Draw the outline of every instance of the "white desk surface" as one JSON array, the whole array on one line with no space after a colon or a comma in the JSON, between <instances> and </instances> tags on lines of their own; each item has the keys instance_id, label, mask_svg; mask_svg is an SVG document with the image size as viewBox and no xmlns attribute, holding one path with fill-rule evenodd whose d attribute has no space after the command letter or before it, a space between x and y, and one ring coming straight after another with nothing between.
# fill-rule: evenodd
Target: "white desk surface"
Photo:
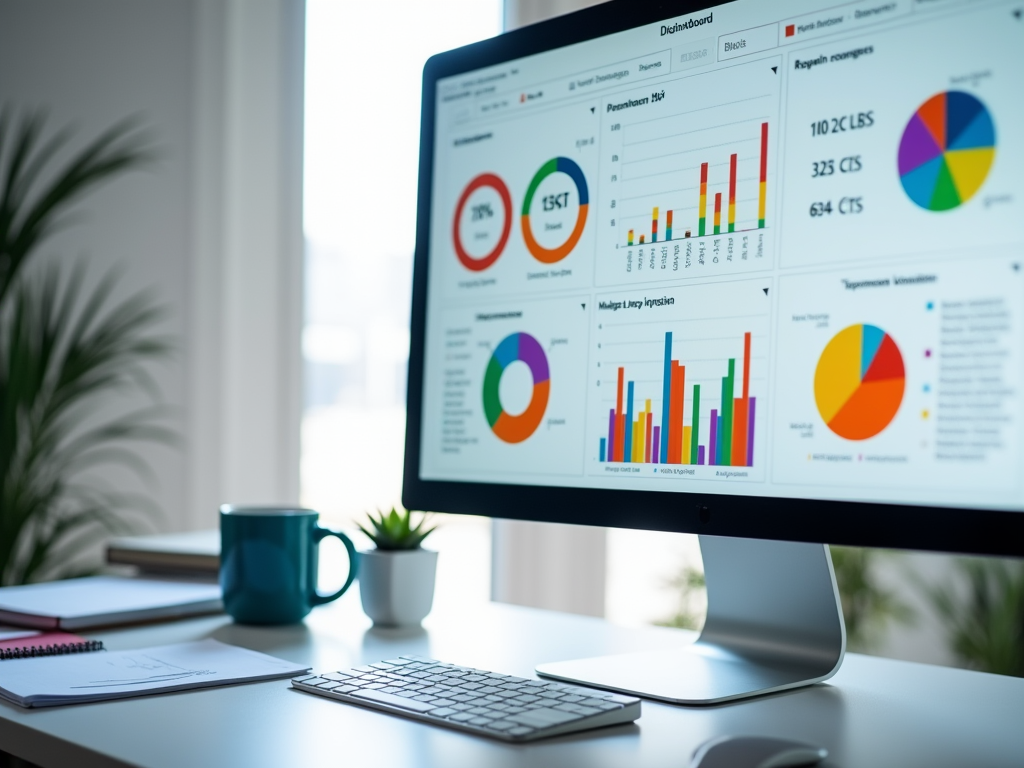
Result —
<instances>
[{"instance_id":1,"label":"white desk surface","mask_svg":"<svg viewBox=\"0 0 1024 768\"><path fill-rule=\"evenodd\" d=\"M644 701L642 718L636 723L524 745L510 745L303 694L278 681L42 710L26 710L0 702L0 749L44 766L145 766L149 768L374 767L502 768L687 766L694 749L706 739L723 734L757 734L790 737L826 746L832 755L823 766L851 768L976 768L1024 766L1024 680L849 654L838 675L828 683L738 703L706 708L686 708ZM316 670L331 670L411 653L524 676L539 662L683 644L694 635L662 628L623 629L595 619L496 604L439 609L417 631L373 630L360 610L355 589L333 605L315 610L302 625L272 628L236 627L225 615L95 634L114 650L211 637L311 665Z\"/></svg>"}]
</instances>

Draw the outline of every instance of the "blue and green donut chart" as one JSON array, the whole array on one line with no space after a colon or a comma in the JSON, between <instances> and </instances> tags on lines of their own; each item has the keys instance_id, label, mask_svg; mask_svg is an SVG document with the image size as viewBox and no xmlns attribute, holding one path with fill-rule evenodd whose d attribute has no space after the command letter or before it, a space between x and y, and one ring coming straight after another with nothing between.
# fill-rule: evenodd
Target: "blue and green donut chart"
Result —
<instances>
[{"instance_id":1,"label":"blue and green donut chart","mask_svg":"<svg viewBox=\"0 0 1024 768\"><path fill-rule=\"evenodd\" d=\"M588 187L583 172L577 163L567 157L556 157L543 164L533 177L526 193L521 211L521 228L526 247L533 257L544 264L553 264L565 258L574 248L582 235L586 222L589 203ZM531 226L530 211L536 191L545 178L555 173L564 173L572 180L576 187L578 199L578 214L573 230L567 239L559 246L552 248L543 247L535 238Z\"/></svg>"},{"instance_id":2,"label":"blue and green donut chart","mask_svg":"<svg viewBox=\"0 0 1024 768\"><path fill-rule=\"evenodd\" d=\"M529 438L541 424L549 398L550 388L550 378L548 362L542 346L533 336L521 331L505 337L495 349L487 365L483 386L483 397L484 413L492 431L502 441L513 444L522 442ZM506 368L515 361L525 362L529 369L533 380L533 389L530 403L521 414L512 416L504 410L500 398L499 387L501 378Z\"/></svg>"}]
</instances>

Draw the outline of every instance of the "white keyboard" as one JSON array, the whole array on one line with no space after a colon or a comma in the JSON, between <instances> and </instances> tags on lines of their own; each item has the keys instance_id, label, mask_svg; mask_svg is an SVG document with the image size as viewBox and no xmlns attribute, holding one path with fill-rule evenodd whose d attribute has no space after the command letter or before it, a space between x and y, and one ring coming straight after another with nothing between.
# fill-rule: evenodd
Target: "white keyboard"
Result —
<instances>
[{"instance_id":1,"label":"white keyboard","mask_svg":"<svg viewBox=\"0 0 1024 768\"><path fill-rule=\"evenodd\" d=\"M454 665L418 656L403 656L399 658L339 671L298 677L291 681L294 688L335 700L367 707L506 741L526 741L606 726L631 722L641 717L641 704L638 698L544 680L522 678Z\"/></svg>"}]
</instances>

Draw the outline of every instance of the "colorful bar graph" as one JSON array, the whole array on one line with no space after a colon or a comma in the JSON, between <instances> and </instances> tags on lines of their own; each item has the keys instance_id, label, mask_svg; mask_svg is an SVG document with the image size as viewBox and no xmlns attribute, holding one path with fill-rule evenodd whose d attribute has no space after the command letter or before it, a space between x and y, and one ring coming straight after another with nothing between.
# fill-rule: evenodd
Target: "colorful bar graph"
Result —
<instances>
[{"instance_id":1,"label":"colorful bar graph","mask_svg":"<svg viewBox=\"0 0 1024 768\"><path fill-rule=\"evenodd\" d=\"M760 125L760 141L757 221L756 228L751 219L745 219L751 223L743 229L737 229L739 170L739 153L730 153L728 161L728 193L714 193L712 226L708 227L708 191L711 162L700 163L698 214L696 237L703 237L710 234L732 233L766 228L767 171L768 163L768 123L763 121ZM653 207L649 234L639 234L632 229L627 232L627 246L659 242L659 235L661 207ZM674 210L664 209L665 218L662 239L665 243L673 239L673 226ZM685 229L685 238L693 237L692 230ZM714 184L721 183L715 178ZM723 202L725 222L723 222Z\"/></svg>"},{"instance_id":2,"label":"colorful bar graph","mask_svg":"<svg viewBox=\"0 0 1024 768\"><path fill-rule=\"evenodd\" d=\"M708 163L701 163L700 179L698 221L698 236L704 236L706 233L706 216L707 194L708 168Z\"/></svg>"},{"instance_id":3,"label":"colorful bar graph","mask_svg":"<svg viewBox=\"0 0 1024 768\"><path fill-rule=\"evenodd\" d=\"M733 233L735 230L736 196L737 162L738 161L737 154L733 153L730 157L729 190L728 209L728 232Z\"/></svg>"},{"instance_id":4,"label":"colorful bar graph","mask_svg":"<svg viewBox=\"0 0 1024 768\"><path fill-rule=\"evenodd\" d=\"M686 365L672 357L673 333L665 332L660 417L656 415L652 399L646 397L640 402L635 380L627 380L624 366L617 369L616 406L608 412L608 436L600 438L599 455L601 462L615 462L690 465L753 466L756 399L750 395L752 357L750 331L743 335L742 369L737 372L737 357L726 360L726 375L721 378L719 406L711 409L708 415L702 415L702 388L700 383L692 383L688 425L686 421ZM700 436L706 422L707 443L701 443ZM638 412L634 412L634 406L642 404Z\"/></svg>"},{"instance_id":5,"label":"colorful bar graph","mask_svg":"<svg viewBox=\"0 0 1024 768\"><path fill-rule=\"evenodd\" d=\"M767 167L768 141L768 123L764 122L761 126L760 165L759 188L758 227L765 228L766 212Z\"/></svg>"}]
</instances>

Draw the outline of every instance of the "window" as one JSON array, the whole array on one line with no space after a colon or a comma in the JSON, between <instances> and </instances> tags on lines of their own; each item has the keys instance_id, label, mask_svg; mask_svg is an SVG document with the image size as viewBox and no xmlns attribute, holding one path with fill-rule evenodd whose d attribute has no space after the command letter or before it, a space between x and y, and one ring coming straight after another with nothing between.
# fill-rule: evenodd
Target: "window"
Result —
<instances>
[{"instance_id":1,"label":"window","mask_svg":"<svg viewBox=\"0 0 1024 768\"><path fill-rule=\"evenodd\" d=\"M399 503L402 479L409 313L415 225L421 70L429 55L500 33L501 0L400 0L389 2L346 2L311 0L307 3L304 226L306 239L304 358L304 412L302 430L302 503L320 510L326 522L345 527L368 510ZM486 600L489 526L482 520L455 518L447 521L432 541L453 551L439 573L439 580L450 580L455 567L479 577L470 579Z\"/></svg>"}]
</instances>

